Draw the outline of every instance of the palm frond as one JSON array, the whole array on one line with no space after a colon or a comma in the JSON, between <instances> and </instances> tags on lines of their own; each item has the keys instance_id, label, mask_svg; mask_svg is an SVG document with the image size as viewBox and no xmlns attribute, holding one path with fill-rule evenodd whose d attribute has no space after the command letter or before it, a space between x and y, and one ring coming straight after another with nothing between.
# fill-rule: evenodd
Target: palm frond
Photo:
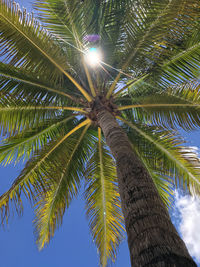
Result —
<instances>
[{"instance_id":1,"label":"palm frond","mask_svg":"<svg viewBox=\"0 0 200 267\"><path fill-rule=\"evenodd\" d=\"M11 136L24 130L25 130L37 127L43 122L50 120L50 119L55 120L57 116L61 115L61 109L53 109L45 107L44 109L42 105L38 107L34 102L29 106L25 100L8 95L4 96L5 95L0 95L0 130L3 135Z\"/></svg>"},{"instance_id":2,"label":"palm frond","mask_svg":"<svg viewBox=\"0 0 200 267\"><path fill-rule=\"evenodd\" d=\"M54 161L59 153L58 149L62 149L61 143L62 144L73 134L81 128L89 124L90 124L90 120L87 119L76 126L66 134L49 143L44 146L44 148L37 152L35 154L27 163L24 169L19 176L14 182L11 188L5 193L0 197L0 204L1 214L2 220L9 218L9 206L12 201L15 205L17 212L21 213L23 208L21 198L22 191L29 199L34 201L37 196L41 195L41 193L47 191L51 185L53 179L46 179L52 177L51 171L48 176L44 174L48 174L48 171L51 166L49 163L52 158Z\"/></svg>"},{"instance_id":3,"label":"palm frond","mask_svg":"<svg viewBox=\"0 0 200 267\"><path fill-rule=\"evenodd\" d=\"M113 54L113 49L117 43L121 33L119 25L123 24L124 16L130 6L131 1L120 1L122 0L114 1L93 1L91 0L83 2L76 0L72 2L59 0L49 0L45 2L37 0L35 6L36 10L39 11L39 17L46 27L57 36L60 42L63 42L63 46L69 48L74 55L79 51L79 44L81 48L83 48L88 45L87 35L94 34L98 34L101 38L104 50L111 54L111 47Z\"/></svg>"},{"instance_id":4,"label":"palm frond","mask_svg":"<svg viewBox=\"0 0 200 267\"><path fill-rule=\"evenodd\" d=\"M122 111L129 109L133 109L132 114L134 114L136 120L143 117L143 122L147 121L151 123L165 127L175 128L180 127L185 130L189 130L194 129L200 126L200 103L199 99L200 93L200 86L198 80L194 80L187 83L179 84L175 86L171 86L164 91L161 89L153 87L144 81L137 89L132 91L133 97L132 99L125 96L119 99L118 101L123 104L118 109ZM125 105L128 103L130 104L131 100L133 105Z\"/></svg>"},{"instance_id":5,"label":"palm frond","mask_svg":"<svg viewBox=\"0 0 200 267\"><path fill-rule=\"evenodd\" d=\"M16 165L21 159L25 160L30 158L36 151L42 148L61 134L65 129L65 131L69 130L68 124L71 126L69 122L70 120L74 119L74 115L66 117L68 118L62 116L44 123L39 127L31 129L25 130L13 136L3 140L2 144L0 146L0 163L4 165L11 164L13 161Z\"/></svg>"},{"instance_id":6,"label":"palm frond","mask_svg":"<svg viewBox=\"0 0 200 267\"><path fill-rule=\"evenodd\" d=\"M76 79L87 88L86 80L84 76L83 70L80 58L82 58L84 53L84 49L82 44L83 38L80 34L82 31L83 24L82 21L84 12L82 12L82 8L80 8L81 2L79 1L68 2L66 1L56 1L52 0L44 2L39 0L35 4L35 8L39 14L39 18L44 24L46 28L52 32L62 47L63 49L67 51L68 60L73 67L74 71L73 72Z\"/></svg>"},{"instance_id":7,"label":"palm frond","mask_svg":"<svg viewBox=\"0 0 200 267\"><path fill-rule=\"evenodd\" d=\"M133 92L131 91L134 91L135 93L138 83L140 87L142 86L140 86L144 79L150 75L148 74L145 75L141 75L141 77L138 77L134 79L127 82L126 81L126 85L123 84L122 88L121 88L117 91L114 93L113 91L113 97L115 98L120 97L124 95L126 95L127 91L129 91ZM134 90L130 91L132 87L133 89Z\"/></svg>"},{"instance_id":8,"label":"palm frond","mask_svg":"<svg viewBox=\"0 0 200 267\"><path fill-rule=\"evenodd\" d=\"M180 136L175 135L175 133L171 132L151 126L140 125L133 122L127 121L122 118L118 117L121 120L128 126L127 133L131 141L148 163L154 171L160 171L161 175L166 175L166 182L169 178L175 183L177 187L180 187L192 193L200 194L200 160L196 152L193 147L184 146L184 143Z\"/></svg>"},{"instance_id":9,"label":"palm frond","mask_svg":"<svg viewBox=\"0 0 200 267\"><path fill-rule=\"evenodd\" d=\"M199 31L200 29L198 24L196 25L196 29L195 31L186 43L184 48L177 53L171 58L162 63L158 72L158 79L157 77L158 82L157 82L159 86L165 87L173 83L173 84L187 81L190 79L198 78L200 77L200 73L198 65L199 65L200 57L200 42Z\"/></svg>"},{"instance_id":10,"label":"palm frond","mask_svg":"<svg viewBox=\"0 0 200 267\"><path fill-rule=\"evenodd\" d=\"M80 180L83 175L84 166L88 157L93 137L91 133L87 133L88 129L90 125L88 124L84 129L80 135L76 135L72 138L65 141L62 146L62 151L59 151L59 155L54 159L51 158L50 162L48 162L49 167L46 176L54 176L54 182L49 190L41 196L36 204L37 208L35 212L36 219L34 220L35 232L37 239L37 244L41 250L50 240L53 236L55 231L62 223L63 215L65 211L66 207L68 208L73 197L77 195L80 187Z\"/></svg>"},{"instance_id":11,"label":"palm frond","mask_svg":"<svg viewBox=\"0 0 200 267\"><path fill-rule=\"evenodd\" d=\"M26 67L28 69L37 70L37 72L42 74L48 72L53 73L52 81L57 80L60 75L60 72L56 70L55 65L50 61L51 57L62 65L66 67L66 63L64 63L64 58L61 57L62 54L60 49L45 30L41 28L41 24L40 26L30 14L27 14L26 9L22 11L19 7L19 5L10 1L1 1L0 12L1 34L1 55L5 57L5 61L9 62L13 65ZM22 47L23 49L23 55L22 52Z\"/></svg>"},{"instance_id":12,"label":"palm frond","mask_svg":"<svg viewBox=\"0 0 200 267\"><path fill-rule=\"evenodd\" d=\"M27 99L27 101L31 100L36 99L37 101L41 99L47 99L47 101L51 101L53 99L58 101L62 101L62 96L66 97L65 102L69 98L75 102L80 102L74 96L70 95L70 88L66 89L60 88L57 84L56 86L49 81L49 76L45 77L39 73L32 72L25 69L21 67L15 67L9 64L5 64L0 61L0 80L1 92L6 93L11 93Z\"/></svg>"},{"instance_id":13,"label":"palm frond","mask_svg":"<svg viewBox=\"0 0 200 267\"><path fill-rule=\"evenodd\" d=\"M98 141L96 142L96 146L86 168L86 172L85 176L86 182L86 189L85 194L87 215L89 219L90 227L93 238L94 239L100 254L100 262L102 266L106 267L109 259L115 260L117 247L122 237L123 222L120 205L118 189L117 188L117 182L116 169L114 164L113 159L106 147L101 135L101 131L99 128L98 133Z\"/></svg>"},{"instance_id":14,"label":"palm frond","mask_svg":"<svg viewBox=\"0 0 200 267\"><path fill-rule=\"evenodd\" d=\"M147 73L135 78L133 81L127 83L127 85L122 88L113 95L118 98L122 92L123 96L125 94L125 90L135 94L135 92L139 93L138 88L143 89L141 88L148 84L151 89L161 88L164 90L173 84L179 83L184 83L194 79L199 78L200 74L198 64L200 59L199 57L200 51L199 53L200 48L199 35L195 32L191 38L190 36L190 42L187 42L186 47L178 52L173 57L168 60L164 60L163 62L156 62L157 66L154 67Z\"/></svg>"},{"instance_id":15,"label":"palm frond","mask_svg":"<svg viewBox=\"0 0 200 267\"><path fill-rule=\"evenodd\" d=\"M22 66L30 70L35 71L46 76L48 74L52 81L61 84L63 78L63 74L69 79L84 96L90 102L91 98L87 92L78 83L67 70L71 71L71 67L67 63L68 61L65 54L59 45L52 36L39 25L30 14L26 14L26 11L22 12L17 5L9 0L3 0L0 7L0 14L1 32L0 45L2 50L2 54L11 65ZM23 48L23 56L22 53L22 46Z\"/></svg>"},{"instance_id":16,"label":"palm frond","mask_svg":"<svg viewBox=\"0 0 200 267\"><path fill-rule=\"evenodd\" d=\"M199 2L195 0L189 1L183 1L174 0L172 1L159 1L159 3L152 1L151 3L135 1L131 10L127 15L126 20L126 24L124 27L124 41L126 41L123 53L124 58L121 70L128 69L125 71L135 79L140 79L142 75L146 75L147 74L151 76L152 84L156 80L156 74L159 78L160 84L166 82L168 74L168 81L173 78L177 80L174 69L176 68L180 75L193 78L198 67L196 64L199 57L199 35L197 34L199 30L199 26L197 23L199 16ZM127 79L123 74L123 72L119 72L109 90L107 97L111 95L113 90L116 88L117 83L122 76L123 81L127 81Z\"/></svg>"},{"instance_id":17,"label":"palm frond","mask_svg":"<svg viewBox=\"0 0 200 267\"><path fill-rule=\"evenodd\" d=\"M82 11L83 7L88 4L88 2L83 4L79 1L76 0L72 2L65 1L59 0L57 1L53 0L43 1L37 0L34 5L34 6L37 11L39 19L44 23L45 27L49 29L58 39L58 40L63 46L67 46L69 49L73 50L73 48L78 51L78 47L75 46L77 43L82 42L81 34L85 34L82 31L83 23L81 23L85 14ZM89 14L89 9L88 12Z\"/></svg>"}]
</instances>

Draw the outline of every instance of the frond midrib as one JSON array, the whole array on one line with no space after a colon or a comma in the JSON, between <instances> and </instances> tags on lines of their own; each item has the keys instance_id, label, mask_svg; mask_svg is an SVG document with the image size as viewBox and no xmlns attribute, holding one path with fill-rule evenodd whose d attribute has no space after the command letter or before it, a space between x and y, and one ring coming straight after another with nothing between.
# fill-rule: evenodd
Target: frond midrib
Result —
<instances>
[{"instance_id":1,"label":"frond midrib","mask_svg":"<svg viewBox=\"0 0 200 267\"><path fill-rule=\"evenodd\" d=\"M105 189L105 185L104 178L105 180L104 173L103 163L102 152L102 148L101 139L102 137L101 132L101 128L98 127L98 137L99 155L100 172L101 182L102 195L103 211L103 215L104 233L104 241L103 258L102 263L103 267L106 266L106 253L107 241L106 236L107 230L106 223L106 202Z\"/></svg>"},{"instance_id":2,"label":"frond midrib","mask_svg":"<svg viewBox=\"0 0 200 267\"><path fill-rule=\"evenodd\" d=\"M20 111L37 110L66 110L75 111L83 113L85 113L87 112L83 109L78 107L58 106L17 106L5 107L5 108L0 106L0 111L6 112L13 111Z\"/></svg>"},{"instance_id":3,"label":"frond midrib","mask_svg":"<svg viewBox=\"0 0 200 267\"><path fill-rule=\"evenodd\" d=\"M199 108L200 106L200 104L181 103L182 104L178 103L174 104L175 103L171 104L169 103L167 104L163 103L165 104L138 104L123 106L118 107L118 110L123 110L135 108L156 107L194 107Z\"/></svg>"}]
</instances>

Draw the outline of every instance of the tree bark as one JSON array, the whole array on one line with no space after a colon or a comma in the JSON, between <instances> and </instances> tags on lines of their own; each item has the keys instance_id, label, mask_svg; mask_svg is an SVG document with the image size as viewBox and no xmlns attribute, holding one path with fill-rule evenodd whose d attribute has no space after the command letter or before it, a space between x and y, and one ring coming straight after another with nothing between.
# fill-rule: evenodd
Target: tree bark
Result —
<instances>
[{"instance_id":1,"label":"tree bark","mask_svg":"<svg viewBox=\"0 0 200 267\"><path fill-rule=\"evenodd\" d=\"M97 121L103 132L106 139L106 143L110 148L116 162L120 196L121 198L122 211L124 216L126 229L128 238L128 243L130 252L131 266L137 267L148 266L175 266L184 267L197 266L189 254L185 245L181 239L172 223L167 210L162 201L159 195L151 177L137 155L133 150L130 144L127 136L123 130L116 121L113 115L103 107L97 108Z\"/></svg>"}]
</instances>

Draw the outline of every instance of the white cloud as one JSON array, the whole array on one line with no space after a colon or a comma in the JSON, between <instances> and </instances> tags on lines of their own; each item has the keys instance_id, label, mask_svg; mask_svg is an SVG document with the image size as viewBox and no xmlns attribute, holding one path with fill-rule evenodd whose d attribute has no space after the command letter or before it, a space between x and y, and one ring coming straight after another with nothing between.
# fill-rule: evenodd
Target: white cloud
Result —
<instances>
[{"instance_id":1,"label":"white cloud","mask_svg":"<svg viewBox=\"0 0 200 267\"><path fill-rule=\"evenodd\" d=\"M181 196L180 194L176 193L176 205L180 214L180 219L179 230L186 245L191 256L196 258L196 259L200 264L200 199L198 198L193 197L189 196Z\"/></svg>"}]
</instances>

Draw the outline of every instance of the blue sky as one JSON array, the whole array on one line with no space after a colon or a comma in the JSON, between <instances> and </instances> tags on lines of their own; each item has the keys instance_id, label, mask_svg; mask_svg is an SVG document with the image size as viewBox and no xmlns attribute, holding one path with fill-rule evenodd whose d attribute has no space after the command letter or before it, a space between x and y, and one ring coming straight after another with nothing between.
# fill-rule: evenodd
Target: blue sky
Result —
<instances>
[{"instance_id":1,"label":"blue sky","mask_svg":"<svg viewBox=\"0 0 200 267\"><path fill-rule=\"evenodd\" d=\"M32 223L34 217L33 210L27 200L25 203L24 213L23 217L11 216L8 226L5 226L6 229L0 228L0 249L1 253L0 267L40 267L44 266L53 267L58 266L81 267L90 267L98 266L98 259L97 250L90 236L87 220L85 219L84 204L81 194L78 199L73 201L71 206L65 213L62 227L57 230L49 246L40 252L38 250L34 238ZM194 256L200 254L200 241L198 220L200 224L200 204L199 200L176 195L177 209L171 212L173 220L178 228L179 232L183 235L190 251ZM16 166L0 167L0 194L6 191L11 185L13 181L19 174L23 166ZM120 246L116 263L112 266L117 267L130 267L129 254L126 239ZM184 135L189 141L189 145L200 147L200 131L196 131L192 134L184 133ZM30 10L30 1L22 0L18 2L23 6ZM200 267L200 258L198 265Z\"/></svg>"}]
</instances>

